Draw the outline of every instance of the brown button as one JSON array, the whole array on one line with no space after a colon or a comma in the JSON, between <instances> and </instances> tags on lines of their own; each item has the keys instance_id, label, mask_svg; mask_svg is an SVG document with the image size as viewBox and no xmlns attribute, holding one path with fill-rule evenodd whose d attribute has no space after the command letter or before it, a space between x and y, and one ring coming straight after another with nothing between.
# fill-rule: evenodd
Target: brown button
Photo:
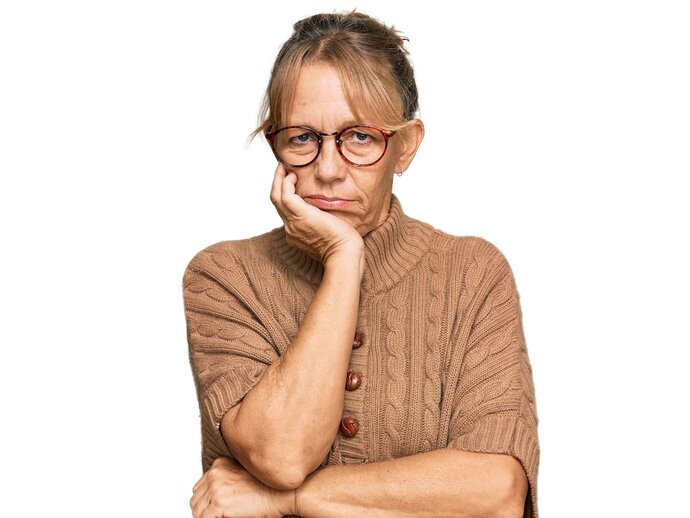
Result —
<instances>
[{"instance_id":1,"label":"brown button","mask_svg":"<svg viewBox=\"0 0 690 518\"><path fill-rule=\"evenodd\" d=\"M341 432L344 436L349 438L354 437L357 433L359 429L359 424L357 420L353 418L349 417L344 417L341 422L340 427Z\"/></svg>"},{"instance_id":2,"label":"brown button","mask_svg":"<svg viewBox=\"0 0 690 518\"><path fill-rule=\"evenodd\" d=\"M361 335L357 334L356 333L353 339L352 346L353 349L357 349L362 346L363 342Z\"/></svg>"},{"instance_id":3,"label":"brown button","mask_svg":"<svg viewBox=\"0 0 690 518\"><path fill-rule=\"evenodd\" d=\"M353 391L360 387L362 379L362 374L358 372L354 371L348 371L346 379L346 384L345 386L348 391Z\"/></svg>"}]
</instances>

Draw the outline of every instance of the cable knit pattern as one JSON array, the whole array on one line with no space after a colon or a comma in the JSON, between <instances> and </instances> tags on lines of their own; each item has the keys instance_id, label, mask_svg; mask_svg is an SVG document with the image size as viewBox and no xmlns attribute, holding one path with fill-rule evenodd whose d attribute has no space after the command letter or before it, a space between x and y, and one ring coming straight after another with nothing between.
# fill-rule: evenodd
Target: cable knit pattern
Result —
<instances>
[{"instance_id":1,"label":"cable knit pattern","mask_svg":"<svg viewBox=\"0 0 690 518\"><path fill-rule=\"evenodd\" d=\"M423 433L420 451L430 451L435 445L439 417L438 412L441 396L441 385L438 348L438 338L443 318L442 311L442 297L443 286L441 273L442 269L441 257L437 250L429 252L428 267L430 272L429 295L428 305L421 309L425 312L427 320L426 325L425 344L426 348L424 366L424 388Z\"/></svg>"},{"instance_id":2,"label":"cable knit pattern","mask_svg":"<svg viewBox=\"0 0 690 518\"><path fill-rule=\"evenodd\" d=\"M404 416L403 406L407 393L407 385L404 381L406 356L405 352L399 345L404 342L405 330L403 324L405 320L404 306L405 302L405 291L399 287L392 291L387 301L388 305L385 322L387 332L385 337L386 355L385 365L386 379L386 397L387 401L384 416L384 426L385 430L384 443L384 449L390 452L393 457L401 456L398 450L401 444L400 436L403 430Z\"/></svg>"},{"instance_id":3,"label":"cable knit pattern","mask_svg":"<svg viewBox=\"0 0 690 518\"><path fill-rule=\"evenodd\" d=\"M522 463L531 486L524 516L537 517L537 475L539 458L537 418L532 377L523 331L518 292L507 260L493 244L479 237L453 237L405 215L397 198L393 197L388 219L364 238L366 252L357 328L364 345L352 351L349 368L363 374L360 388L344 392L344 415L359 420L359 433L349 438L337 433L324 464L375 462L442 448L513 455ZM285 352L296 333L324 273L321 264L286 243L284 229L280 228L254 238L217 243L199 252L190 262L184 274L183 289L190 360L201 412L202 466L205 471L218 456L230 456L220 431L221 417L257 384L266 368Z\"/></svg>"}]
</instances>

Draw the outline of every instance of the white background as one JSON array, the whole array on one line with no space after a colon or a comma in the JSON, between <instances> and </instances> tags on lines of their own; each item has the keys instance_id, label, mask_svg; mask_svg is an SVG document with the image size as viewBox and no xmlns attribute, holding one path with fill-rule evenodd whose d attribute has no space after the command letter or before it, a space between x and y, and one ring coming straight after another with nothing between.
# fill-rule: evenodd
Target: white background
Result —
<instances>
[{"instance_id":1,"label":"white background","mask_svg":"<svg viewBox=\"0 0 690 518\"><path fill-rule=\"evenodd\" d=\"M688 309L688 176L690 172L690 19L685 1L403 2L372 2L18 2L0 3L1 334L0 516L189 517L188 500L201 469L198 409L188 359L181 284L184 268L196 251L215 242L259 234L280 225L267 196L275 162L262 138L245 148L276 53L297 20L314 13L357 8L405 32L416 71L426 137L413 165L394 187L406 212L452 234L485 236L507 255L517 279L537 394L542 454L539 487L542 517L687 516Z\"/></svg>"}]
</instances>

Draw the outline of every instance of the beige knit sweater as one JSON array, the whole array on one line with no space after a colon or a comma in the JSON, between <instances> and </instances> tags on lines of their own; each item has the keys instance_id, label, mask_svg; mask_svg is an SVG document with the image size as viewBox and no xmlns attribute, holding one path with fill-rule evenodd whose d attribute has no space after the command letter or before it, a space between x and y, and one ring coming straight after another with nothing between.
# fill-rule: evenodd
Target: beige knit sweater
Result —
<instances>
[{"instance_id":1,"label":"beige knit sweater","mask_svg":"<svg viewBox=\"0 0 690 518\"><path fill-rule=\"evenodd\" d=\"M338 433L324 464L376 462L447 447L468 451L511 454L522 463L531 486L525 516L537 517L536 489L539 454L533 380L523 334L518 292L507 260L493 244L479 237L453 237L405 215L394 196L388 219L364 238L366 257L357 328L364 344L352 352L349 369L364 374L360 388L345 392L344 415L358 419L361 428L351 439ZM231 456L218 429L223 415L255 386L266 367L283 354L295 335L323 275L322 265L286 242L283 228L250 239L217 243L196 254L185 271L183 285L190 359L201 412L202 461L204 472L218 456Z\"/></svg>"}]
</instances>

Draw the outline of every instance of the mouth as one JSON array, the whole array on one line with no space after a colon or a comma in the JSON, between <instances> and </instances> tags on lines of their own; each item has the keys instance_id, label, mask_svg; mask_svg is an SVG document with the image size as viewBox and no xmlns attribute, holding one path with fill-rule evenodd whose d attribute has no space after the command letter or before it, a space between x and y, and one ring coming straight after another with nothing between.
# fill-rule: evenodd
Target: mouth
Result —
<instances>
[{"instance_id":1,"label":"mouth","mask_svg":"<svg viewBox=\"0 0 690 518\"><path fill-rule=\"evenodd\" d=\"M323 210L336 210L344 208L355 201L353 200L335 197L330 197L319 195L308 195L303 198L306 202Z\"/></svg>"}]
</instances>

